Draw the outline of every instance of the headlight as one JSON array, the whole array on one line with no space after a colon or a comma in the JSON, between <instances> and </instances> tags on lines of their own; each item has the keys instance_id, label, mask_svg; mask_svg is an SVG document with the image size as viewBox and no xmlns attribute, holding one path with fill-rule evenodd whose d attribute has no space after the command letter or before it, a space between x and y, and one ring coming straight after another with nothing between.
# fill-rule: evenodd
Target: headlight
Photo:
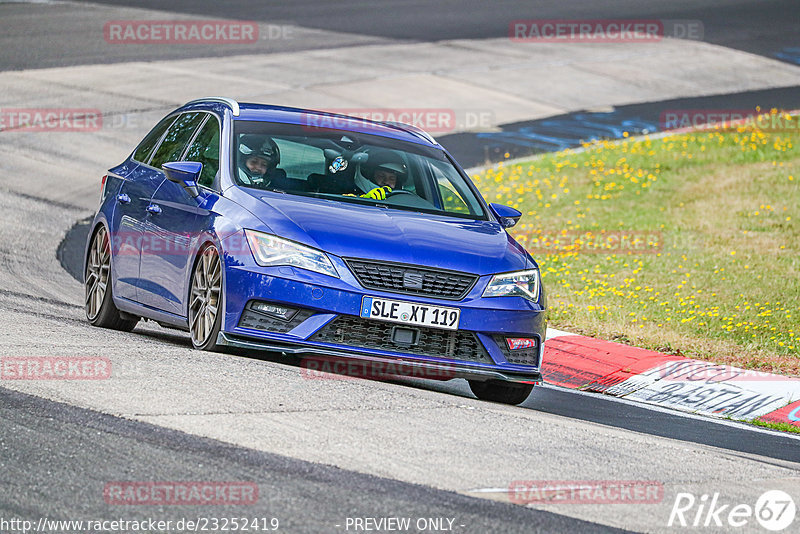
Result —
<instances>
[{"instance_id":1,"label":"headlight","mask_svg":"<svg viewBox=\"0 0 800 534\"><path fill-rule=\"evenodd\" d=\"M339 278L338 274L330 260L324 252L272 235L245 229L247 240L257 263L262 266L293 266Z\"/></svg>"},{"instance_id":2,"label":"headlight","mask_svg":"<svg viewBox=\"0 0 800 534\"><path fill-rule=\"evenodd\" d=\"M539 273L538 269L532 269L523 271L494 275L483 293L483 297L516 296L522 297L533 302L537 302L539 295Z\"/></svg>"}]
</instances>

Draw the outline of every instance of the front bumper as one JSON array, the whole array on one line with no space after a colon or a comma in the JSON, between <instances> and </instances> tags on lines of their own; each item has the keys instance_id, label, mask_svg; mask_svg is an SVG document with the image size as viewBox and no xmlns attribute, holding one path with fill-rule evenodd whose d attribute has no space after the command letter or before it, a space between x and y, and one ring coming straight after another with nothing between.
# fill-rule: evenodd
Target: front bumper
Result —
<instances>
[{"instance_id":1,"label":"front bumper","mask_svg":"<svg viewBox=\"0 0 800 534\"><path fill-rule=\"evenodd\" d=\"M364 377L384 377L389 373L399 377L403 376L442 379L462 378L473 380L499 380L511 382L531 384L541 384L543 381L540 373L531 369L521 372L472 366L460 363L456 365L422 360L399 359L363 353L353 350L327 348L301 343L284 343L244 337L220 332L216 344L238 348L278 352L285 355L337 358L345 360L356 360L380 365L376 369L374 365L369 369L359 366L354 374Z\"/></svg>"},{"instance_id":2,"label":"front bumper","mask_svg":"<svg viewBox=\"0 0 800 534\"><path fill-rule=\"evenodd\" d=\"M341 279L289 267L262 267L234 262L225 266L225 316L217 344L250 349L265 350L301 356L321 356L382 364L399 364L409 372L420 369L420 376L482 380L500 380L524 383L539 383L546 326L544 309L539 305L517 297L484 298L480 297L491 276L481 277L466 297L459 301L425 298L362 288L344 265L332 257ZM459 307L461 315L458 332L421 327L425 349L394 342L387 333L390 328L404 325L359 318L363 296L370 296L440 306ZM302 310L291 322L274 325L270 320L257 325L245 318L252 301L260 301ZM505 336L537 339L538 343L533 359L525 364L514 363L514 354L501 344ZM369 335L380 338L380 342L367 341Z\"/></svg>"}]
</instances>

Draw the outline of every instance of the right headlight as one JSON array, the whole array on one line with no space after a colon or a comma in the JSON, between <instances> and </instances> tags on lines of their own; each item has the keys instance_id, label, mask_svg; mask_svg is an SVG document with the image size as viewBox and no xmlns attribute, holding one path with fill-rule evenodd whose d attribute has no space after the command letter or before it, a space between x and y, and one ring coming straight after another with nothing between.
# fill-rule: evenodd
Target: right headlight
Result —
<instances>
[{"instance_id":1,"label":"right headlight","mask_svg":"<svg viewBox=\"0 0 800 534\"><path fill-rule=\"evenodd\" d=\"M317 272L338 278L339 276L331 261L324 252L273 235L246 229L245 234L251 250L257 263L262 266L293 266Z\"/></svg>"},{"instance_id":2,"label":"right headlight","mask_svg":"<svg viewBox=\"0 0 800 534\"><path fill-rule=\"evenodd\" d=\"M539 297L539 273L538 269L532 269L521 271L494 275L483 293L482 297L519 296L533 302L537 302Z\"/></svg>"}]
</instances>

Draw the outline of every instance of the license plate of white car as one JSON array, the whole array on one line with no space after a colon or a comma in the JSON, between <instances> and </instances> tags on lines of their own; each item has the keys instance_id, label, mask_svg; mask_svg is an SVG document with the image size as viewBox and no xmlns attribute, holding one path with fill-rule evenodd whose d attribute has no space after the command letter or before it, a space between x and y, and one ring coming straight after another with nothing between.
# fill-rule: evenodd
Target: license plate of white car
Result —
<instances>
[{"instance_id":1,"label":"license plate of white car","mask_svg":"<svg viewBox=\"0 0 800 534\"><path fill-rule=\"evenodd\" d=\"M418 303L392 300L365 296L362 300L360 315L363 318L380 320L408 325L424 326L452 330L457 330L460 318L460 309L456 308L436 306Z\"/></svg>"}]
</instances>

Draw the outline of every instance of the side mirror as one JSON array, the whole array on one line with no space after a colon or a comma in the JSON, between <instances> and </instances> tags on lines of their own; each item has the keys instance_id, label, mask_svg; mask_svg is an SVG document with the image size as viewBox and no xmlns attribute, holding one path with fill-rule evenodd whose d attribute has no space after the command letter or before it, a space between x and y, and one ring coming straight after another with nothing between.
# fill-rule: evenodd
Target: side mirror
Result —
<instances>
[{"instance_id":1,"label":"side mirror","mask_svg":"<svg viewBox=\"0 0 800 534\"><path fill-rule=\"evenodd\" d=\"M187 161L181 162L168 162L163 164L162 167L169 181L182 185L187 192L193 197L197 197L199 193L197 182L203 167L202 163Z\"/></svg>"},{"instance_id":2,"label":"side mirror","mask_svg":"<svg viewBox=\"0 0 800 534\"><path fill-rule=\"evenodd\" d=\"M505 228L510 228L516 225L522 215L521 212L514 208L500 204L492 203L490 207L492 211L498 218L501 225Z\"/></svg>"}]
</instances>

